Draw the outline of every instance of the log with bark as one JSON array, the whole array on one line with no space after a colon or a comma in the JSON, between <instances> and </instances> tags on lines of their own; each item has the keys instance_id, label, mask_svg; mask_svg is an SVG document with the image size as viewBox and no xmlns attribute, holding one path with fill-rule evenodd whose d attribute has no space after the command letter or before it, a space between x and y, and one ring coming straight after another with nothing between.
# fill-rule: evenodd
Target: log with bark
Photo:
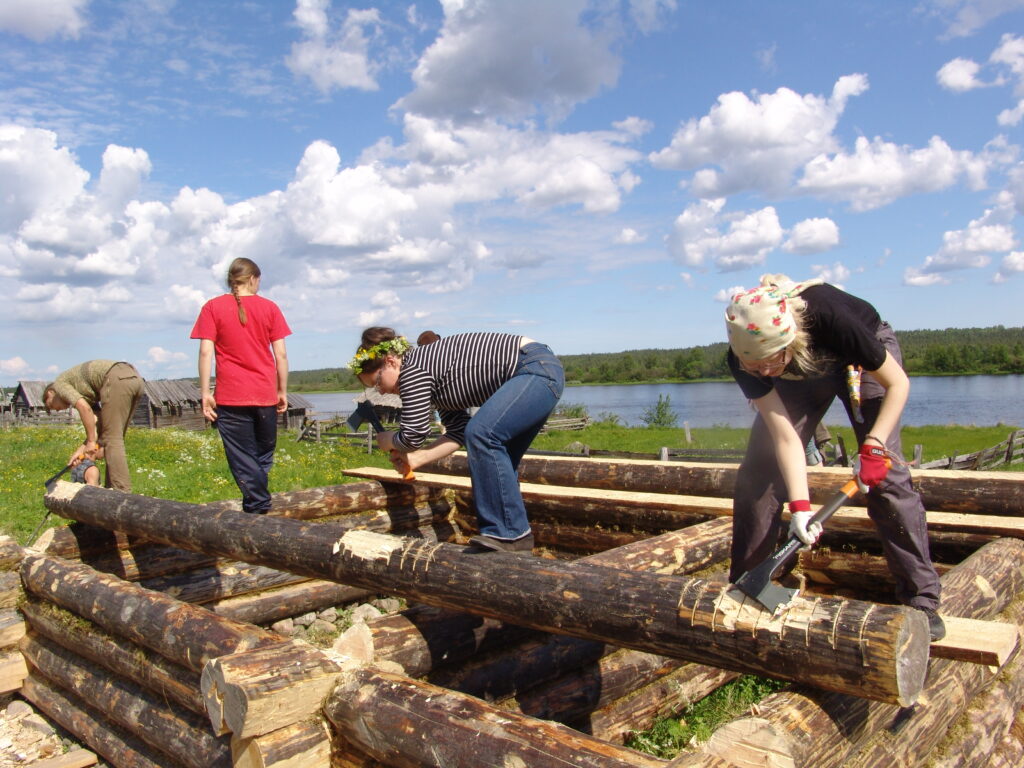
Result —
<instances>
[{"instance_id":1,"label":"log with bark","mask_svg":"<svg viewBox=\"0 0 1024 768\"><path fill-rule=\"evenodd\" d=\"M738 465L613 459L527 456L519 463L519 475L522 481L560 486L618 489L627 488L640 492L673 493L732 498ZM913 470L912 477L915 487L921 494L926 509L930 510L1015 516L1024 516L1024 480L1019 473L983 471ZM812 502L825 503L850 476L849 468L809 467L807 472ZM458 452L430 464L431 472L468 476L468 462L465 452Z\"/></svg>"},{"instance_id":2,"label":"log with bark","mask_svg":"<svg viewBox=\"0 0 1024 768\"><path fill-rule=\"evenodd\" d=\"M1009 735L1015 718L1024 705L1024 654L1019 654L985 688L968 703L957 724L950 728L942 743L931 751L930 759L932 768L985 768L1002 740Z\"/></svg>"},{"instance_id":3,"label":"log with bark","mask_svg":"<svg viewBox=\"0 0 1024 768\"><path fill-rule=\"evenodd\" d=\"M410 676L421 677L442 663L458 667L477 655L533 638L524 636L526 630L515 625L426 606L415 606L399 614L378 618L353 626L335 644L335 649L348 656L365 661L388 661L400 664ZM580 561L602 564L608 567L642 570L670 574L683 574L704 569L727 558L731 539L731 520L719 518L613 550L606 551Z\"/></svg>"},{"instance_id":4,"label":"log with bark","mask_svg":"<svg viewBox=\"0 0 1024 768\"><path fill-rule=\"evenodd\" d=\"M18 610L11 608L0 610L0 649L9 647L17 643L20 638L24 636L26 628L24 618Z\"/></svg>"},{"instance_id":5,"label":"log with bark","mask_svg":"<svg viewBox=\"0 0 1024 768\"><path fill-rule=\"evenodd\" d=\"M595 768L663 768L664 761L587 736L566 727L496 708L480 700L369 665L346 672L325 704L325 712L339 734L368 755L388 765L458 768L507 768L514 765L535 768L563 768L567 765Z\"/></svg>"},{"instance_id":6,"label":"log with bark","mask_svg":"<svg viewBox=\"0 0 1024 768\"><path fill-rule=\"evenodd\" d=\"M33 672L25 681L22 695L51 720L83 742L117 768L181 768L182 764L150 746L129 731L112 723L77 697L54 684L37 672Z\"/></svg>"},{"instance_id":7,"label":"log with bark","mask_svg":"<svg viewBox=\"0 0 1024 768\"><path fill-rule=\"evenodd\" d=\"M42 600L29 600L21 607L33 631L72 652L163 697L170 699L200 715L206 715L206 709L200 693L200 675L195 671L169 661L162 656L127 640L105 632L89 622L83 621L70 612Z\"/></svg>"},{"instance_id":8,"label":"log with bark","mask_svg":"<svg viewBox=\"0 0 1024 768\"><path fill-rule=\"evenodd\" d=\"M730 500L676 494L557 486L521 483L520 490L524 498L534 501L553 499L576 503L593 501L597 499L614 502L617 507L632 506L645 511L650 508L670 508L681 512L726 515L732 515L732 504ZM929 532L938 531L1024 538L1024 518L995 514L983 514L977 511L928 511L926 517ZM829 520L830 531L874 531L874 524L863 507L845 506L838 509ZM469 478L446 475L417 473L416 483L441 487L452 487L465 490L471 487ZM391 475L389 471L371 466L344 470L350 476L385 478Z\"/></svg>"},{"instance_id":9,"label":"log with bark","mask_svg":"<svg viewBox=\"0 0 1024 768\"><path fill-rule=\"evenodd\" d=\"M308 580L256 593L224 598L204 603L203 607L218 615L253 624L264 625L286 618L345 604L374 598L377 592L321 580Z\"/></svg>"},{"instance_id":10,"label":"log with bark","mask_svg":"<svg viewBox=\"0 0 1024 768\"><path fill-rule=\"evenodd\" d=\"M109 632L155 651L166 658L199 673L207 661L224 655L280 642L280 636L272 632L216 615L204 609L95 571L87 566L52 557L29 553L22 564L22 578L28 591L42 599L52 602L96 624Z\"/></svg>"},{"instance_id":11,"label":"log with bark","mask_svg":"<svg viewBox=\"0 0 1024 768\"><path fill-rule=\"evenodd\" d=\"M272 510L270 514L308 520L346 516L339 521L354 529L376 530L382 532L396 532L425 527L445 521L452 510L442 491L433 488L366 481L322 488L272 494ZM68 525L47 529L37 539L32 547L48 554L70 559L106 558L116 550L143 548L147 550L146 561L155 560L146 539L77 522ZM241 501L232 500L198 505L211 511L241 511Z\"/></svg>"},{"instance_id":12,"label":"log with bark","mask_svg":"<svg viewBox=\"0 0 1024 768\"><path fill-rule=\"evenodd\" d=\"M60 483L44 498L48 507L60 514L175 546L212 553L387 593L426 603L513 622L527 627L624 646L739 671L810 683L824 688L906 705L916 700L926 672L928 638L925 616L913 609L840 600L796 600L788 610L774 617L737 590L705 580L552 561L511 553L476 554L456 545L430 543L366 531L343 531L329 523L312 524L287 519L230 512L212 512L184 503L144 497L83 485Z\"/></svg>"},{"instance_id":13,"label":"log with bark","mask_svg":"<svg viewBox=\"0 0 1024 768\"><path fill-rule=\"evenodd\" d=\"M20 647L31 665L50 681L84 701L101 702L105 716L120 727L189 768L211 768L231 766L230 744L228 739L212 737L205 718L176 705L125 679L105 673L48 639L30 634L20 642Z\"/></svg>"},{"instance_id":14,"label":"log with bark","mask_svg":"<svg viewBox=\"0 0 1024 768\"><path fill-rule=\"evenodd\" d=\"M899 727L902 717L913 711L837 693L823 691L804 685L770 695L758 703L758 714L739 718L717 728L703 751L740 764L776 759L797 767L826 768L842 765L852 752L882 729ZM984 547L942 576L942 611L969 618L987 618L996 614L1024 589L1024 541L1002 539ZM955 662L933 661L932 670L941 665L949 665Z\"/></svg>"},{"instance_id":15,"label":"log with bark","mask_svg":"<svg viewBox=\"0 0 1024 768\"><path fill-rule=\"evenodd\" d=\"M580 731L608 741L621 743L632 734L652 728L659 720L676 714L690 705L704 698L725 684L737 678L739 674L702 665L689 664L634 691L568 724Z\"/></svg>"},{"instance_id":16,"label":"log with bark","mask_svg":"<svg viewBox=\"0 0 1024 768\"><path fill-rule=\"evenodd\" d=\"M932 663L931 675L920 703L909 715L879 732L846 761L844 768L899 768L906 765L918 765L924 762L970 702L995 677L994 669L972 664L965 664L939 660ZM1011 608L1009 618L1016 623L1024 616L1024 606L1018 601Z\"/></svg>"}]
</instances>

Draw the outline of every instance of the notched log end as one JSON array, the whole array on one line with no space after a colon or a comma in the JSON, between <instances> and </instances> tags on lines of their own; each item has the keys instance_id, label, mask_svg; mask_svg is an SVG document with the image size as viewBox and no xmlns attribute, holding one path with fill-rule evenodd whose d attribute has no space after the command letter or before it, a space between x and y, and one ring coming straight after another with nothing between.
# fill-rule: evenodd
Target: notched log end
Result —
<instances>
[{"instance_id":1,"label":"notched log end","mask_svg":"<svg viewBox=\"0 0 1024 768\"><path fill-rule=\"evenodd\" d=\"M930 654L929 648L930 640L927 618L923 612L905 606L902 610L904 622L898 638L897 647L899 651L896 669L898 704L903 707L909 707L917 701L923 688L927 674Z\"/></svg>"},{"instance_id":2,"label":"notched log end","mask_svg":"<svg viewBox=\"0 0 1024 768\"><path fill-rule=\"evenodd\" d=\"M65 505L70 503L83 489L87 487L85 484L68 482L59 479L53 486L49 488L44 496L44 502L47 507L52 509L54 505Z\"/></svg>"}]
</instances>

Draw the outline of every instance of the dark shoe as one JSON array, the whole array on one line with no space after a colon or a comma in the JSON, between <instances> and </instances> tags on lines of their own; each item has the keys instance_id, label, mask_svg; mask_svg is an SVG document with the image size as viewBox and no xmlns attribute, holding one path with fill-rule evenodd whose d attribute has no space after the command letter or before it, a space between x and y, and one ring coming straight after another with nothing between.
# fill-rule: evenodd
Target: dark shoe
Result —
<instances>
[{"instance_id":1,"label":"dark shoe","mask_svg":"<svg viewBox=\"0 0 1024 768\"><path fill-rule=\"evenodd\" d=\"M475 552L528 552L532 551L534 544L534 538L532 533L515 540L505 540L483 535L474 536L469 541L468 551Z\"/></svg>"},{"instance_id":2,"label":"dark shoe","mask_svg":"<svg viewBox=\"0 0 1024 768\"><path fill-rule=\"evenodd\" d=\"M920 610L927 616L930 636L930 640L934 642L945 637L946 631L944 623L941 617L936 610L924 608Z\"/></svg>"}]
</instances>

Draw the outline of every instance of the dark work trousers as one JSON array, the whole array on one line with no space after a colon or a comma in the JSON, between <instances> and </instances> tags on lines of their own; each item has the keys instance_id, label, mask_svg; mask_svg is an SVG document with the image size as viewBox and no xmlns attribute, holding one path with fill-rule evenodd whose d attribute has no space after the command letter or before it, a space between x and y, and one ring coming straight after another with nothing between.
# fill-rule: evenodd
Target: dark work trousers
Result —
<instances>
[{"instance_id":1,"label":"dark work trousers","mask_svg":"<svg viewBox=\"0 0 1024 768\"><path fill-rule=\"evenodd\" d=\"M895 458L886 478L867 494L867 510L878 531L889 569L896 581L896 599L901 603L918 608L938 609L940 593L939 577L931 561L923 502L912 486L909 469ZM787 492L778 465L770 432L758 413L753 425L745 456L738 471L734 499L733 535L730 580L734 582L745 572L771 556L789 530L783 524L781 514ZM861 389L863 422L858 424L853 417L844 373L805 381L774 378L774 384L802 441L805 445L837 395L844 403L859 444L870 431L879 412L884 389L866 373L862 377ZM875 335L902 366L902 357L895 335L888 324L883 323ZM901 458L901 441L898 423L886 444L887 451Z\"/></svg>"},{"instance_id":2,"label":"dark work trousers","mask_svg":"<svg viewBox=\"0 0 1024 768\"><path fill-rule=\"evenodd\" d=\"M244 512L263 514L270 510L271 502L268 477L272 466L276 444L277 414L275 406L227 406L218 404L215 424L221 436L229 468L242 494Z\"/></svg>"}]
</instances>

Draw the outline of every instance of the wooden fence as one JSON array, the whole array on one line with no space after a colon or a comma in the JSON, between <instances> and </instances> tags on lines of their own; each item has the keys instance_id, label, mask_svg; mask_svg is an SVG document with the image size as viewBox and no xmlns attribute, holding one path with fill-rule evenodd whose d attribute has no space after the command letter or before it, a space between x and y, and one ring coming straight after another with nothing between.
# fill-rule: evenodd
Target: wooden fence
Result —
<instances>
[{"instance_id":1,"label":"wooden fence","mask_svg":"<svg viewBox=\"0 0 1024 768\"><path fill-rule=\"evenodd\" d=\"M927 469L987 470L998 466L1024 462L1024 428L1010 433L1006 440L992 447L971 453L956 454L920 464L918 468Z\"/></svg>"}]
</instances>

